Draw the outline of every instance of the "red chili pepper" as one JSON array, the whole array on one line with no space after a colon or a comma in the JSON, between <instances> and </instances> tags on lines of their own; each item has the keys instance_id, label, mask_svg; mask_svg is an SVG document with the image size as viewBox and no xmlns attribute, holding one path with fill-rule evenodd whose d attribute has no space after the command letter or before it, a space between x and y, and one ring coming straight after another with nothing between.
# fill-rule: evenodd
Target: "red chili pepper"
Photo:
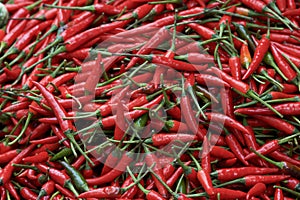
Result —
<instances>
[{"instance_id":1,"label":"red chili pepper","mask_svg":"<svg viewBox=\"0 0 300 200\"><path fill-rule=\"evenodd\" d=\"M130 152L128 153L124 153L121 158L117 165L109 172L105 174L102 176L94 178L88 179L86 179L86 180L89 185L99 185L101 184L110 182L122 174L128 164L133 160L131 157Z\"/></svg>"},{"instance_id":2,"label":"red chili pepper","mask_svg":"<svg viewBox=\"0 0 300 200\"><path fill-rule=\"evenodd\" d=\"M267 189L265 184L263 183L258 183L254 185L248 192L246 196L246 200L247 198L248 200L255 196L258 196L264 193L266 189Z\"/></svg>"},{"instance_id":3,"label":"red chili pepper","mask_svg":"<svg viewBox=\"0 0 300 200\"><path fill-rule=\"evenodd\" d=\"M203 169L207 171L207 173L211 173L211 166L210 149L210 144L207 137L205 135L203 142L203 149L201 155L201 165Z\"/></svg>"},{"instance_id":4,"label":"red chili pepper","mask_svg":"<svg viewBox=\"0 0 300 200\"><path fill-rule=\"evenodd\" d=\"M249 76L253 74L253 73L260 65L260 64L264 58L265 54L267 53L270 46L270 39L265 35L263 35L263 37L259 42L255 50L252 62L251 62L247 71L244 75L242 79L244 80L248 78Z\"/></svg>"},{"instance_id":5,"label":"red chili pepper","mask_svg":"<svg viewBox=\"0 0 300 200\"><path fill-rule=\"evenodd\" d=\"M121 196L121 191L120 187L111 186L107 186L107 187L100 188L91 190L87 192L85 192L79 195L78 198L117 198Z\"/></svg>"},{"instance_id":6,"label":"red chili pepper","mask_svg":"<svg viewBox=\"0 0 300 200\"><path fill-rule=\"evenodd\" d=\"M28 188L26 187L21 187L20 190L20 195L25 199L32 200L36 200L37 198L37 194Z\"/></svg>"},{"instance_id":7,"label":"red chili pepper","mask_svg":"<svg viewBox=\"0 0 300 200\"><path fill-rule=\"evenodd\" d=\"M152 138L147 140L146 141L146 142L150 142L155 146L164 146L172 142L173 141L180 141L185 143L188 142L192 141L197 140L197 136L195 135L188 134L182 133L159 133L152 135Z\"/></svg>"},{"instance_id":8,"label":"red chili pepper","mask_svg":"<svg viewBox=\"0 0 300 200\"><path fill-rule=\"evenodd\" d=\"M272 140L266 143L258 149L257 148L257 152L263 155L270 153L280 148L280 144L282 144L299 135L299 132L298 134L294 134L281 139L278 139ZM252 158L256 156L254 152L246 156L246 159Z\"/></svg>"},{"instance_id":9,"label":"red chili pepper","mask_svg":"<svg viewBox=\"0 0 300 200\"><path fill-rule=\"evenodd\" d=\"M48 181L42 186L37 198L38 200L43 197L45 196L49 196L54 192L55 188L55 182L51 180Z\"/></svg>"},{"instance_id":10,"label":"red chili pepper","mask_svg":"<svg viewBox=\"0 0 300 200\"><path fill-rule=\"evenodd\" d=\"M203 36L203 39L207 40L213 38L215 36L215 32L212 30L206 27L199 24L193 23L189 23L188 26L198 33L202 38Z\"/></svg>"},{"instance_id":11,"label":"red chili pepper","mask_svg":"<svg viewBox=\"0 0 300 200\"><path fill-rule=\"evenodd\" d=\"M214 145L214 146L211 147L211 149L210 153L212 157L220 158L222 159L226 159L235 158L235 155L229 151L222 147Z\"/></svg>"},{"instance_id":12,"label":"red chili pepper","mask_svg":"<svg viewBox=\"0 0 300 200\"><path fill-rule=\"evenodd\" d=\"M289 135L294 134L298 132L299 132L296 127L282 119L277 118L272 116L254 115L253 117L258 118L256 119L261 120L265 123Z\"/></svg>"},{"instance_id":13,"label":"red chili pepper","mask_svg":"<svg viewBox=\"0 0 300 200\"><path fill-rule=\"evenodd\" d=\"M108 155L104 164L100 175L102 176L106 174L110 171L116 166L118 162L121 157L122 153L118 148L116 148Z\"/></svg>"},{"instance_id":14,"label":"red chili pepper","mask_svg":"<svg viewBox=\"0 0 300 200\"><path fill-rule=\"evenodd\" d=\"M35 163L42 162L46 162L49 158L49 156L47 152L41 152L33 156L23 158L22 161L24 162Z\"/></svg>"},{"instance_id":15,"label":"red chili pepper","mask_svg":"<svg viewBox=\"0 0 300 200\"><path fill-rule=\"evenodd\" d=\"M64 187L58 184L55 184L55 188L62 194L66 197L75 199L76 197L75 196L71 191Z\"/></svg>"},{"instance_id":16,"label":"red chili pepper","mask_svg":"<svg viewBox=\"0 0 300 200\"><path fill-rule=\"evenodd\" d=\"M283 115L299 115L300 113L300 103L298 102L291 102L289 103L284 103L272 106L275 108L273 109L275 109ZM250 115L273 115L273 112L266 108L256 107L251 107L247 108L240 108L235 110L235 113L238 113Z\"/></svg>"},{"instance_id":17,"label":"red chili pepper","mask_svg":"<svg viewBox=\"0 0 300 200\"><path fill-rule=\"evenodd\" d=\"M222 199L244 199L246 197L246 193L238 190L234 190L225 188L214 188L214 195L210 195L210 198L215 199L219 198Z\"/></svg>"},{"instance_id":18,"label":"red chili pepper","mask_svg":"<svg viewBox=\"0 0 300 200\"><path fill-rule=\"evenodd\" d=\"M274 200L279 200L284 199L283 191L279 188L275 188L274 196Z\"/></svg>"},{"instance_id":19,"label":"red chili pepper","mask_svg":"<svg viewBox=\"0 0 300 200\"><path fill-rule=\"evenodd\" d=\"M4 153L0 154L0 162L1 164L10 162L12 159L20 153L20 149L15 149L8 151Z\"/></svg>"},{"instance_id":20,"label":"red chili pepper","mask_svg":"<svg viewBox=\"0 0 300 200\"><path fill-rule=\"evenodd\" d=\"M241 167L237 168L227 168L219 169L211 173L212 176L215 177L222 182L224 182L239 178L249 175L263 175L277 173L279 170L276 168L269 168L251 167Z\"/></svg>"}]
</instances>

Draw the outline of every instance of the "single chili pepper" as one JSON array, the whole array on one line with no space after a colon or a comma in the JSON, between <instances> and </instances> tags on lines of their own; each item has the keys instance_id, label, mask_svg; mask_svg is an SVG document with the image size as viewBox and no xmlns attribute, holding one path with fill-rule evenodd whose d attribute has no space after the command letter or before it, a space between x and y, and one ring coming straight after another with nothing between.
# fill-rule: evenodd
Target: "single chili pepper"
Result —
<instances>
[{"instance_id":1,"label":"single chili pepper","mask_svg":"<svg viewBox=\"0 0 300 200\"><path fill-rule=\"evenodd\" d=\"M114 168L117 164L117 163L121 157L122 153L118 148L115 148L107 157L101 172L101 176L105 175L106 174Z\"/></svg>"},{"instance_id":2,"label":"single chili pepper","mask_svg":"<svg viewBox=\"0 0 300 200\"><path fill-rule=\"evenodd\" d=\"M207 171L207 173L211 173L211 164L210 147L210 143L207 137L205 136L203 140L203 145L202 143L203 149L201 153L201 165L203 169Z\"/></svg>"},{"instance_id":3,"label":"single chili pepper","mask_svg":"<svg viewBox=\"0 0 300 200\"><path fill-rule=\"evenodd\" d=\"M12 174L14 169L13 164L17 164L21 162L22 158L28 154L29 152L33 150L36 145L34 144L32 144L30 145L24 149L8 163L3 169L0 173L0 185L3 185L8 182L11 177Z\"/></svg>"},{"instance_id":4,"label":"single chili pepper","mask_svg":"<svg viewBox=\"0 0 300 200\"><path fill-rule=\"evenodd\" d=\"M215 86L226 87L230 87L230 85L226 82L222 80L217 77L207 74L195 74L195 81L199 84L204 85Z\"/></svg>"},{"instance_id":5,"label":"single chili pepper","mask_svg":"<svg viewBox=\"0 0 300 200\"><path fill-rule=\"evenodd\" d=\"M250 64L252 61L252 60L248 47L248 45L243 43L240 50L240 60L241 64L244 68L248 69Z\"/></svg>"},{"instance_id":6,"label":"single chili pepper","mask_svg":"<svg viewBox=\"0 0 300 200\"><path fill-rule=\"evenodd\" d=\"M47 152L46 151L42 152L41 152L33 156L25 157L21 160L26 163L27 162L31 163L46 162L49 158L49 156Z\"/></svg>"},{"instance_id":7,"label":"single chili pepper","mask_svg":"<svg viewBox=\"0 0 300 200\"><path fill-rule=\"evenodd\" d=\"M298 109L298 108L300 105L300 103L296 102L291 102L289 103L284 103L276 105L273 106L273 108L283 115L299 115L300 113ZM235 113L239 113L249 115L273 115L273 112L266 108L256 107L251 107L247 108L239 108L235 110Z\"/></svg>"},{"instance_id":8,"label":"single chili pepper","mask_svg":"<svg viewBox=\"0 0 300 200\"><path fill-rule=\"evenodd\" d=\"M207 119L214 122L223 123L224 123L225 126L235 129L239 130L244 133L247 134L249 134L249 131L241 124L237 121L225 115L217 113L205 113L205 115L209 118Z\"/></svg>"},{"instance_id":9,"label":"single chili pepper","mask_svg":"<svg viewBox=\"0 0 300 200\"><path fill-rule=\"evenodd\" d=\"M197 167L198 171L197 172L197 178L200 183L204 189L207 194L210 195L214 195L214 191L213 190L214 188L212 184L211 178L209 173L206 169L202 168L193 155L190 154L190 156L195 163ZM184 164L182 167L185 166Z\"/></svg>"},{"instance_id":10,"label":"single chili pepper","mask_svg":"<svg viewBox=\"0 0 300 200\"><path fill-rule=\"evenodd\" d=\"M247 176L230 181L220 184L217 186L215 186L219 188L221 187L236 183L238 183L242 184L246 186L253 186L258 183L262 183L267 184L276 183L284 180L289 178L291 176L285 175L247 175Z\"/></svg>"},{"instance_id":11,"label":"single chili pepper","mask_svg":"<svg viewBox=\"0 0 300 200\"><path fill-rule=\"evenodd\" d=\"M283 153L278 151L275 151L269 154L270 156L271 157L276 160L279 161L283 161L288 162L295 165L299 165L300 163L300 161L292 158L287 155Z\"/></svg>"},{"instance_id":12,"label":"single chili pepper","mask_svg":"<svg viewBox=\"0 0 300 200\"><path fill-rule=\"evenodd\" d=\"M12 13L25 6L27 6L31 4L33 2L28 1L24 1L26 2L20 2L16 4L4 4L5 7L9 13Z\"/></svg>"},{"instance_id":13,"label":"single chili pepper","mask_svg":"<svg viewBox=\"0 0 300 200\"><path fill-rule=\"evenodd\" d=\"M279 188L275 188L274 196L274 200L277 200L284 199L283 191Z\"/></svg>"},{"instance_id":14,"label":"single chili pepper","mask_svg":"<svg viewBox=\"0 0 300 200\"><path fill-rule=\"evenodd\" d=\"M242 148L240 144L236 138L233 134L228 133L228 131L226 131L226 133L225 140L227 144L236 157L237 157L243 164L248 165L250 164L245 160L245 156L243 150L242 152Z\"/></svg>"},{"instance_id":15,"label":"single chili pepper","mask_svg":"<svg viewBox=\"0 0 300 200\"><path fill-rule=\"evenodd\" d=\"M73 167L66 162L64 161L60 161L59 163L65 167L67 172L71 179L76 189L80 192L85 192L89 190L87 183L84 178L80 173L79 171L78 171Z\"/></svg>"},{"instance_id":16,"label":"single chili pepper","mask_svg":"<svg viewBox=\"0 0 300 200\"><path fill-rule=\"evenodd\" d=\"M37 199L37 194L28 188L26 187L20 187L20 194L24 199L33 200Z\"/></svg>"},{"instance_id":17,"label":"single chili pepper","mask_svg":"<svg viewBox=\"0 0 300 200\"><path fill-rule=\"evenodd\" d=\"M74 194L68 189L64 187L59 184L55 184L55 188L62 194L66 197L75 199L76 198Z\"/></svg>"},{"instance_id":18,"label":"single chili pepper","mask_svg":"<svg viewBox=\"0 0 300 200\"><path fill-rule=\"evenodd\" d=\"M153 146L164 146L172 142L173 141L189 142L192 141L197 140L197 136L196 135L192 135L183 133L158 133L151 136L153 137L148 139L144 142L148 143L152 143Z\"/></svg>"},{"instance_id":19,"label":"single chili pepper","mask_svg":"<svg viewBox=\"0 0 300 200\"><path fill-rule=\"evenodd\" d=\"M288 162L283 161L281 162L277 162L270 159L263 155L259 152L255 150L254 149L253 153L261 158L274 165L281 169L286 173L289 174L294 177L298 179L299 179L300 175L300 167L299 167Z\"/></svg>"},{"instance_id":20,"label":"single chili pepper","mask_svg":"<svg viewBox=\"0 0 300 200\"><path fill-rule=\"evenodd\" d=\"M250 199L255 196L258 196L264 193L266 189L267 189L265 184L263 183L258 183L253 186L251 188L248 192L246 196L246 199Z\"/></svg>"},{"instance_id":21,"label":"single chili pepper","mask_svg":"<svg viewBox=\"0 0 300 200\"><path fill-rule=\"evenodd\" d=\"M106 187L100 188L88 191L89 192L85 192L79 195L78 198L117 198L121 196L121 188L119 187L112 186L108 186Z\"/></svg>"},{"instance_id":22,"label":"single chili pepper","mask_svg":"<svg viewBox=\"0 0 300 200\"><path fill-rule=\"evenodd\" d=\"M123 169L124 171L126 167L131 161L132 163L133 158L130 157L132 156L130 152L126 152L128 153L124 153L121 158L117 165L109 172L102 176L96 178L86 179L87 183L90 185L99 185L101 184L110 182L123 173Z\"/></svg>"},{"instance_id":23,"label":"single chili pepper","mask_svg":"<svg viewBox=\"0 0 300 200\"><path fill-rule=\"evenodd\" d=\"M216 146L212 146L211 149L210 153L211 155L211 156L223 159L227 159L234 158L235 156L234 154L222 147L218 146L214 145Z\"/></svg>"},{"instance_id":24,"label":"single chili pepper","mask_svg":"<svg viewBox=\"0 0 300 200\"><path fill-rule=\"evenodd\" d=\"M281 139L275 139L270 141L266 143L256 150L257 152L261 154L266 155L280 148L280 145L287 142L291 139L300 135L300 133L297 133L283 138ZM255 158L257 155L253 152L249 154L244 158L247 160L253 158Z\"/></svg>"},{"instance_id":25,"label":"single chili pepper","mask_svg":"<svg viewBox=\"0 0 300 200\"><path fill-rule=\"evenodd\" d=\"M242 79L244 80L248 78L259 66L263 59L266 53L267 52L270 45L270 40L268 36L264 35L263 36L263 37L259 42L255 50L252 62L250 64L248 69L244 75Z\"/></svg>"},{"instance_id":26,"label":"single chili pepper","mask_svg":"<svg viewBox=\"0 0 300 200\"><path fill-rule=\"evenodd\" d=\"M78 196L78 194L73 185L71 182L71 181L70 177L63 172L54 168L52 168L40 163L36 163L35 165L41 172L46 173L50 176L50 178L60 185L69 189L77 196Z\"/></svg>"},{"instance_id":27,"label":"single chili pepper","mask_svg":"<svg viewBox=\"0 0 300 200\"><path fill-rule=\"evenodd\" d=\"M27 107L32 103L28 101L24 102L18 102L7 107L2 110L2 112L14 112L18 110L27 108Z\"/></svg>"},{"instance_id":28,"label":"single chili pepper","mask_svg":"<svg viewBox=\"0 0 300 200\"><path fill-rule=\"evenodd\" d=\"M42 197L51 195L54 192L55 188L55 182L51 180L48 181L42 186L37 198L37 200L41 199Z\"/></svg>"},{"instance_id":29,"label":"single chili pepper","mask_svg":"<svg viewBox=\"0 0 300 200\"><path fill-rule=\"evenodd\" d=\"M6 152L1 154L0 157L0 161L1 165L3 163L7 163L9 162L16 156L20 153L20 149L12 149L14 150L10 150Z\"/></svg>"},{"instance_id":30,"label":"single chili pepper","mask_svg":"<svg viewBox=\"0 0 300 200\"><path fill-rule=\"evenodd\" d=\"M299 132L296 127L291 124L287 122L282 119L277 118L272 116L254 115L253 117L254 117L275 128L289 135L295 134L295 133Z\"/></svg>"},{"instance_id":31,"label":"single chili pepper","mask_svg":"<svg viewBox=\"0 0 300 200\"><path fill-rule=\"evenodd\" d=\"M11 194L13 198L17 200L20 200L20 197L12 182L9 182L5 184L4 187L10 194L10 196Z\"/></svg>"}]
</instances>

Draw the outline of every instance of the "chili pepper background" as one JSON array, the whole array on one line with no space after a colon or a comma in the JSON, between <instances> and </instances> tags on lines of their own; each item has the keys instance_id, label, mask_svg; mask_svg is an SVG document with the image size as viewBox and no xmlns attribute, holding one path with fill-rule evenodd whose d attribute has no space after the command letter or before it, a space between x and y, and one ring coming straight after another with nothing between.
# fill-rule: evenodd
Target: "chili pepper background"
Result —
<instances>
[{"instance_id":1,"label":"chili pepper background","mask_svg":"<svg viewBox=\"0 0 300 200\"><path fill-rule=\"evenodd\" d=\"M0 199L134 199L273 199L295 199L300 197L300 152L299 148L300 106L300 26L300 0L217 0L150 0L42 0L38 1L24 0L2 0L0 6Z\"/></svg>"}]
</instances>

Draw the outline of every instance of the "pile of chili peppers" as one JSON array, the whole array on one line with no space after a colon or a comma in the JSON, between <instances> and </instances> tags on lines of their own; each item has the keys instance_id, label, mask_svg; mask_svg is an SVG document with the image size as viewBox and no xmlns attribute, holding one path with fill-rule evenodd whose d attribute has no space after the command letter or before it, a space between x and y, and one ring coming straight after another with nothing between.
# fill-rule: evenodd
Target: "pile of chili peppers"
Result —
<instances>
[{"instance_id":1,"label":"pile of chili peppers","mask_svg":"<svg viewBox=\"0 0 300 200\"><path fill-rule=\"evenodd\" d=\"M10 0L0 3L0 95L0 200L11 199L44 200L71 199L222 199L295 199L300 197L300 153L299 149L300 123L300 27L300 1L294 0L210 0L94 0Z\"/></svg>"}]
</instances>

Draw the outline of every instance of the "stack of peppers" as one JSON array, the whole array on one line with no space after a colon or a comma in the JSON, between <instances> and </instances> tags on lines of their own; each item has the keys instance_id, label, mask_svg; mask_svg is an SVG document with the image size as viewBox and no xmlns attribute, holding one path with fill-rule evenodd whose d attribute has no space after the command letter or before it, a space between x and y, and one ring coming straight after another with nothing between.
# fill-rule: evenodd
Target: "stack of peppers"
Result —
<instances>
[{"instance_id":1,"label":"stack of peppers","mask_svg":"<svg viewBox=\"0 0 300 200\"><path fill-rule=\"evenodd\" d=\"M300 198L300 152L299 148L300 124L300 26L300 2L296 0L160 0L156 1L134 0L7 0L0 2L0 171L0 200L13 199L43 200L74 199L160 199L264 199L284 200Z\"/></svg>"}]
</instances>

